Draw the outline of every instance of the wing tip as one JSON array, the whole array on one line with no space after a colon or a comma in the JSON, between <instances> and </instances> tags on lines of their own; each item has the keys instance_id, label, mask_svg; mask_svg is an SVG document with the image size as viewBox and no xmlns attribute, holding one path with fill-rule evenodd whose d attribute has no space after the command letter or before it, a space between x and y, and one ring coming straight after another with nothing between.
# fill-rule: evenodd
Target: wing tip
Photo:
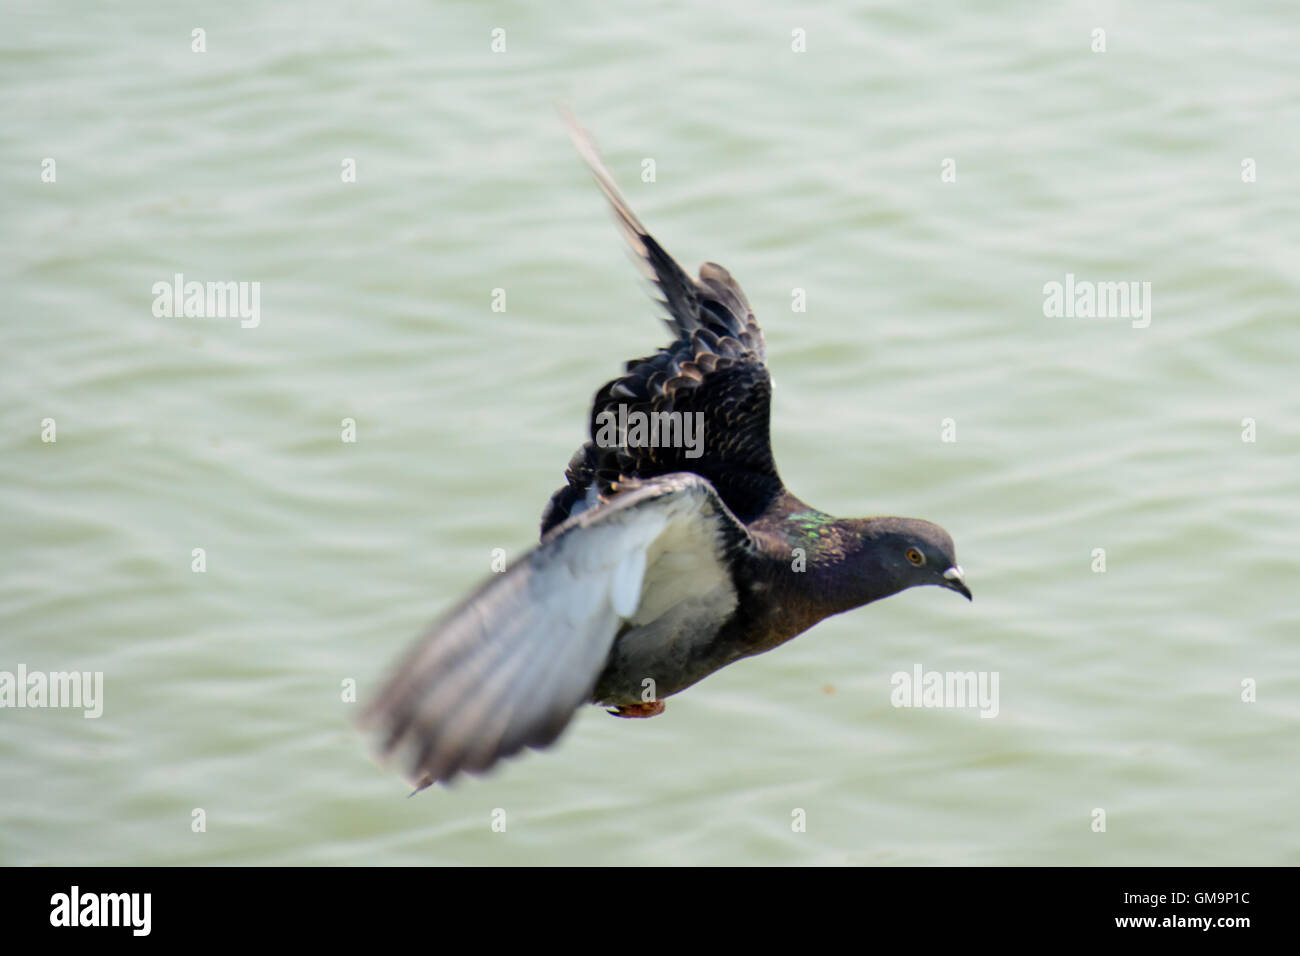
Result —
<instances>
[{"instance_id":1,"label":"wing tip","mask_svg":"<svg viewBox=\"0 0 1300 956\"><path fill-rule=\"evenodd\" d=\"M603 159L592 135L581 123L572 109L565 102L556 102L556 109L578 154L587 165L620 221L630 233L627 240L635 246L650 236L648 231L630 207L618 186L616 180ZM638 255L645 255L644 250L636 249Z\"/></svg>"}]
</instances>

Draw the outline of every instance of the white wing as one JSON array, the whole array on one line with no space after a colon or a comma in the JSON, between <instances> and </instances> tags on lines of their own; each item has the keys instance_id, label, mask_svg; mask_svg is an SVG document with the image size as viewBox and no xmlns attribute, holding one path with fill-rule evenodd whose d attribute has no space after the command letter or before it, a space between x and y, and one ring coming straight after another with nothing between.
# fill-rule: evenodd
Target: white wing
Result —
<instances>
[{"instance_id":1,"label":"white wing","mask_svg":"<svg viewBox=\"0 0 1300 956\"><path fill-rule=\"evenodd\" d=\"M363 728L377 733L381 758L397 758L416 787L449 779L461 771L478 772L527 746L539 748L555 741L580 706L589 700L624 621L640 622L716 590L728 549L752 546L747 533L706 480L685 472L638 483L599 507L575 516L551 531L540 545L486 582L415 643L360 719ZM694 560L683 561L683 547L694 550ZM713 574L699 574L701 565L713 569Z\"/></svg>"}]
</instances>

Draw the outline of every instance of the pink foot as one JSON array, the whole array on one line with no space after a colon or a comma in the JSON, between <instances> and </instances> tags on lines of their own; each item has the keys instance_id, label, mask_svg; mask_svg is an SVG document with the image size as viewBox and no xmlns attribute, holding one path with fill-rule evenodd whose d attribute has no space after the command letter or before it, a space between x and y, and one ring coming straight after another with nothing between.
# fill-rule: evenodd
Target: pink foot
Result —
<instances>
[{"instance_id":1,"label":"pink foot","mask_svg":"<svg viewBox=\"0 0 1300 956\"><path fill-rule=\"evenodd\" d=\"M664 712L666 704L660 700L654 701L618 707L607 711L610 715L626 718L647 718L659 715Z\"/></svg>"}]
</instances>

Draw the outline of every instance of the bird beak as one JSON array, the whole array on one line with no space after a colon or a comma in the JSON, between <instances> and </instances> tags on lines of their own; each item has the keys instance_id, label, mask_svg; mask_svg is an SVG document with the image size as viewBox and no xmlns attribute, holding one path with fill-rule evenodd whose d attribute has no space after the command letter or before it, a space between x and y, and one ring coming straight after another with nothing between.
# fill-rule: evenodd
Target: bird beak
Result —
<instances>
[{"instance_id":1,"label":"bird beak","mask_svg":"<svg viewBox=\"0 0 1300 956\"><path fill-rule=\"evenodd\" d=\"M944 571L943 576L945 582L944 586L957 592L965 596L968 600L973 601L972 593L965 583L964 578L964 572L960 565L956 565Z\"/></svg>"}]
</instances>

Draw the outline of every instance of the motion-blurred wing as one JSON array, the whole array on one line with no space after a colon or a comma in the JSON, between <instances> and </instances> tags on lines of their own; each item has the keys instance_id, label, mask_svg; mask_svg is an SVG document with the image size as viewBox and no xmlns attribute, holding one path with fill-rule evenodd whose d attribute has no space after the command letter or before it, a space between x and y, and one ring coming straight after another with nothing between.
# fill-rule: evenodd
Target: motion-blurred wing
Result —
<instances>
[{"instance_id":1,"label":"motion-blurred wing","mask_svg":"<svg viewBox=\"0 0 1300 956\"><path fill-rule=\"evenodd\" d=\"M699 574L700 558L724 572L730 550L753 547L748 535L705 480L687 473L635 484L606 503L569 520L435 624L409 651L361 718L362 727L376 734L382 758L396 757L416 787L450 779L460 771L479 772L525 747L542 748L558 737L580 705L589 700L615 639L626 622L700 596L718 577ZM696 561L682 561L683 549L694 553Z\"/></svg>"}]
</instances>

